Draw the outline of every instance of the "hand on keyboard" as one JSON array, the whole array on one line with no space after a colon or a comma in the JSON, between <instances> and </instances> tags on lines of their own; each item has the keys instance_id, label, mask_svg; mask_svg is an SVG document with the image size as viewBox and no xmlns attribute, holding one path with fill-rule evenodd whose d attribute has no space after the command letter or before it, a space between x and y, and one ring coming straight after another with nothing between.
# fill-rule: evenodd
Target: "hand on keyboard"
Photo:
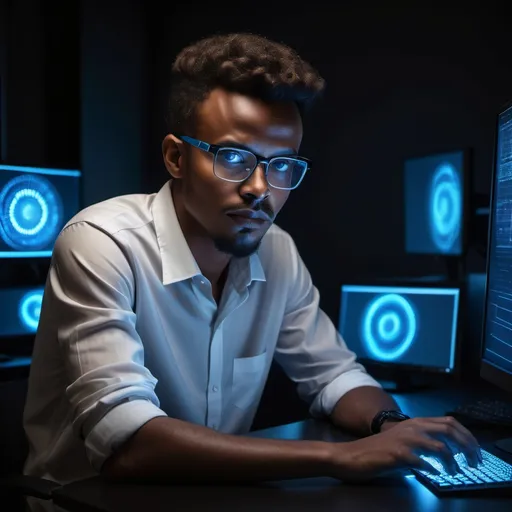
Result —
<instances>
[{"instance_id":1,"label":"hand on keyboard","mask_svg":"<svg viewBox=\"0 0 512 512\"><path fill-rule=\"evenodd\" d=\"M420 470L421 471L415 471L421 482L430 487L436 492L442 493L463 490L474 490L494 488L505 488L509 489L512 484L512 466L498 457L482 449L483 462L479 464L476 468L469 467L462 453L455 456L460 469L458 473L454 475L450 475L444 471L443 467L436 458L423 456L422 458L435 468L436 472Z\"/></svg>"},{"instance_id":2,"label":"hand on keyboard","mask_svg":"<svg viewBox=\"0 0 512 512\"><path fill-rule=\"evenodd\" d=\"M394 469L403 469L414 468L420 470L432 472L437 472L422 456L431 456L439 460L448 474L455 474L460 470L454 456L462 452L469 466L476 467L483 460L478 443L471 433L453 418L449 417L435 417L433 418L414 418L399 423L382 433L344 444L345 458L344 468L338 468L347 470L348 476L340 475L343 480L362 480L370 478Z\"/></svg>"}]
</instances>

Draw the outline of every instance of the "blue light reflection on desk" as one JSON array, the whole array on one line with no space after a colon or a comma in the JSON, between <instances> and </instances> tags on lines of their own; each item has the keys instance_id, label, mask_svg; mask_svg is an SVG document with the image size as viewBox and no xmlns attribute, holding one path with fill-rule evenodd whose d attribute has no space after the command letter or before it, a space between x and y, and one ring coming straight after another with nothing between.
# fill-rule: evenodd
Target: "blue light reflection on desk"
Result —
<instances>
[{"instance_id":1,"label":"blue light reflection on desk","mask_svg":"<svg viewBox=\"0 0 512 512\"><path fill-rule=\"evenodd\" d=\"M79 183L80 171L49 169L0 165L0 257L20 258L25 257L50 257L54 243L62 227L79 210Z\"/></svg>"}]
</instances>

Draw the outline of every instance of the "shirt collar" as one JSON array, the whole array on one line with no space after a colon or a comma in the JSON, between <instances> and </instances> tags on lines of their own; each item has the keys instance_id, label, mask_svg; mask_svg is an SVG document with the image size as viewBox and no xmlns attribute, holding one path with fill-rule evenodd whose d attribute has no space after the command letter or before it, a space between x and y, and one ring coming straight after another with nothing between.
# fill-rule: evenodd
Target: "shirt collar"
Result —
<instances>
[{"instance_id":1,"label":"shirt collar","mask_svg":"<svg viewBox=\"0 0 512 512\"><path fill-rule=\"evenodd\" d=\"M232 281L235 287L241 292L249 286L254 281L266 281L265 274L258 254L256 252L248 257L242 258L232 258L230 264L229 273L229 277Z\"/></svg>"},{"instance_id":2,"label":"shirt collar","mask_svg":"<svg viewBox=\"0 0 512 512\"><path fill-rule=\"evenodd\" d=\"M151 211L155 228L162 264L162 283L166 285L185 280L202 274L186 241L177 217L171 191L171 179L158 192L151 206ZM265 274L258 254L256 252L246 258L232 258L230 268L230 274L233 275L235 285L239 288L248 287L252 281L266 281Z\"/></svg>"}]
</instances>

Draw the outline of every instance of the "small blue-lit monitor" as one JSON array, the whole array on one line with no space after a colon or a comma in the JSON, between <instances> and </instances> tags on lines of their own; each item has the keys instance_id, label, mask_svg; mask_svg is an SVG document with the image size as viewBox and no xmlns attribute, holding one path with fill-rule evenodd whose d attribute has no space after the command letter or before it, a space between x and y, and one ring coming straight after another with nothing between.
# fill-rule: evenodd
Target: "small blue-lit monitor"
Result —
<instances>
[{"instance_id":1,"label":"small blue-lit monitor","mask_svg":"<svg viewBox=\"0 0 512 512\"><path fill-rule=\"evenodd\" d=\"M406 252L414 254L429 254L453 256L463 255L465 248L468 194L467 189L469 185L468 170L468 155L465 150L406 160L405 165L405 181L404 185L405 201L405 242Z\"/></svg>"},{"instance_id":2,"label":"small blue-lit monitor","mask_svg":"<svg viewBox=\"0 0 512 512\"><path fill-rule=\"evenodd\" d=\"M44 288L42 287L19 287L15 288L6 288L0 289L0 306L2 313L2 320L0 323L0 337L13 337L34 334L37 330L40 314Z\"/></svg>"},{"instance_id":3,"label":"small blue-lit monitor","mask_svg":"<svg viewBox=\"0 0 512 512\"><path fill-rule=\"evenodd\" d=\"M339 331L349 348L354 351L361 361L382 364L421 368L427 371L450 373L455 370L460 288L450 288L419 286L349 285L342 285L341 290L341 303L339 321Z\"/></svg>"},{"instance_id":4,"label":"small blue-lit monitor","mask_svg":"<svg viewBox=\"0 0 512 512\"><path fill-rule=\"evenodd\" d=\"M6 165L0 165L0 258L27 258L50 257L57 237L66 222L78 212L80 205L79 195L81 171L22 167Z\"/></svg>"}]
</instances>

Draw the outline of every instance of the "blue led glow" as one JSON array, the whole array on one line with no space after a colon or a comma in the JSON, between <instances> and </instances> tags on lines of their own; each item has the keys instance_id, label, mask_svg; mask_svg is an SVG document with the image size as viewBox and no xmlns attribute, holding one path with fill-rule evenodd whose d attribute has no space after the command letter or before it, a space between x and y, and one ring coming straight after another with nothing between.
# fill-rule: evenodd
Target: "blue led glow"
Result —
<instances>
[{"instance_id":1,"label":"blue led glow","mask_svg":"<svg viewBox=\"0 0 512 512\"><path fill-rule=\"evenodd\" d=\"M458 295L458 289L421 286L394 286L372 285L342 285L342 292L353 293L359 293L378 294L389 293L402 294L435 295Z\"/></svg>"},{"instance_id":2,"label":"blue led glow","mask_svg":"<svg viewBox=\"0 0 512 512\"><path fill-rule=\"evenodd\" d=\"M388 293L377 297L370 303L363 314L361 326L362 338L367 347L368 352L375 358L379 360L390 361L395 360L404 354L412 344L417 334L417 321L415 311L407 299L401 295L394 293Z\"/></svg>"},{"instance_id":3,"label":"blue led glow","mask_svg":"<svg viewBox=\"0 0 512 512\"><path fill-rule=\"evenodd\" d=\"M52 245L57 236L63 220L62 206L59 196L51 183L41 175L26 174L14 178L8 181L0 191L0 237L6 245L17 251L34 251L46 249Z\"/></svg>"},{"instance_id":4,"label":"blue led glow","mask_svg":"<svg viewBox=\"0 0 512 512\"><path fill-rule=\"evenodd\" d=\"M437 248L443 252L449 252L460 235L462 211L462 189L459 177L455 168L450 163L444 163L437 168L433 176L430 192L429 207L429 219L430 233L433 241Z\"/></svg>"},{"instance_id":5,"label":"blue led glow","mask_svg":"<svg viewBox=\"0 0 512 512\"><path fill-rule=\"evenodd\" d=\"M4 165L0 165L0 170L19 172L29 173L34 174L42 174L60 176L81 177L81 171L77 170L70 170L56 169L44 168L30 167L20 166Z\"/></svg>"},{"instance_id":6,"label":"blue led glow","mask_svg":"<svg viewBox=\"0 0 512 512\"><path fill-rule=\"evenodd\" d=\"M24 295L20 301L18 312L20 320L27 329L33 332L37 331L41 309L43 294L43 290L33 290Z\"/></svg>"},{"instance_id":7,"label":"blue led glow","mask_svg":"<svg viewBox=\"0 0 512 512\"><path fill-rule=\"evenodd\" d=\"M46 251L20 251L16 252L6 251L0 251L0 258L44 258L52 256L52 250Z\"/></svg>"}]
</instances>

